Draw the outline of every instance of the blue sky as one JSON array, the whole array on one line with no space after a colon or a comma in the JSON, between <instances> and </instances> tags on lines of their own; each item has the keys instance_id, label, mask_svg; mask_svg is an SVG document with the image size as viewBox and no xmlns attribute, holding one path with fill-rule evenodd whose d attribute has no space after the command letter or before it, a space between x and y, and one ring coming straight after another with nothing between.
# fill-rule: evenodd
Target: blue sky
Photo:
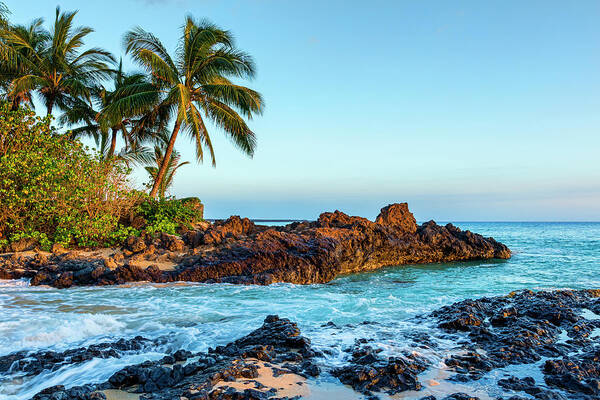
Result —
<instances>
[{"instance_id":1,"label":"blue sky","mask_svg":"<svg viewBox=\"0 0 600 400\"><path fill-rule=\"evenodd\" d=\"M199 196L206 205L206 217L223 217L233 214L258 218L315 218L321 211L337 209L373 218L385 204L406 200L419 220L600 220L600 1L319 1L249 0L241 1L185 0L21 1L7 0L14 22L27 22L40 15L52 21L57 3L65 10L80 9L77 22L96 28L88 43L122 55L121 41L123 33L137 24L158 35L169 48L174 50L185 14L207 18L236 34L238 46L254 55L259 76L247 85L262 92L266 100L265 114L250 123L258 136L258 147L253 160L241 155L215 127L211 132L217 155L217 168L195 164L181 168L172 191L176 196ZM176 146L187 160L193 161L193 147L183 135ZM138 182L146 178L139 172Z\"/></svg>"}]
</instances>

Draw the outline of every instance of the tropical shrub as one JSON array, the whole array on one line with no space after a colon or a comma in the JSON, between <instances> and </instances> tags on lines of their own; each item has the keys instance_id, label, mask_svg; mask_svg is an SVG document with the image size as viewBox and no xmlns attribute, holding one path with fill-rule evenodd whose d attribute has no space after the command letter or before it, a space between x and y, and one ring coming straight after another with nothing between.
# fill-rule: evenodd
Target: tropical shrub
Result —
<instances>
[{"instance_id":1,"label":"tropical shrub","mask_svg":"<svg viewBox=\"0 0 600 400\"><path fill-rule=\"evenodd\" d=\"M0 103L0 240L11 242L24 238L35 238L41 246L47 248L53 243L59 243L64 245L97 246L116 243L135 232L132 228L120 224L121 217L137 202L136 193L129 189L127 177L129 172L125 165L114 160L103 160L77 140L73 140L67 135L58 135L50 125L52 117L38 118L30 109L21 107L15 111L10 110L9 102Z\"/></svg>"},{"instance_id":2,"label":"tropical shrub","mask_svg":"<svg viewBox=\"0 0 600 400\"><path fill-rule=\"evenodd\" d=\"M174 234L180 229L190 228L193 224L202 220L203 214L203 209L202 205L198 199L194 198L183 199L179 200L171 198L166 198L154 199L149 197L139 204L136 210L136 214L143 217L146 223L144 231L150 234L161 232L170 234Z\"/></svg>"}]
</instances>

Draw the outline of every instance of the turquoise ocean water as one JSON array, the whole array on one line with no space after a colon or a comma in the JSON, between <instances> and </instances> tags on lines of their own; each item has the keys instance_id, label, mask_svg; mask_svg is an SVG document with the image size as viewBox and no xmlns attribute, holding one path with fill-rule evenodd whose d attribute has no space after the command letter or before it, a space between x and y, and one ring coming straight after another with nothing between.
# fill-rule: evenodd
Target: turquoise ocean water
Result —
<instances>
[{"instance_id":1,"label":"turquoise ocean water","mask_svg":"<svg viewBox=\"0 0 600 400\"><path fill-rule=\"evenodd\" d=\"M0 281L0 355L20 350L49 349L57 350L138 335L149 337L169 335L170 344L147 353L128 356L118 360L94 360L78 366L70 366L29 379L14 375L0 376L0 399L27 399L45 387L57 384L70 386L103 381L125 365L162 357L166 351L182 347L198 351L236 339L259 326L267 314L278 314L298 322L303 334L311 339L316 347L329 350L330 355L321 362L326 366L341 364L346 356L342 350L358 338L370 338L391 354L409 348L406 336L421 330L433 332L435 328L412 317L461 299L504 294L517 289L600 288L600 223L479 223L455 223L459 227L493 237L509 246L514 254L511 260L392 267L371 273L342 277L328 284L302 286L281 284L266 287L192 284L167 286L139 284L128 287L97 287L62 290L30 286L24 281ZM493 395L495 389L483 379L478 390ZM332 320L340 329L321 326ZM324 374L320 381L332 383L334 379Z\"/></svg>"}]
</instances>

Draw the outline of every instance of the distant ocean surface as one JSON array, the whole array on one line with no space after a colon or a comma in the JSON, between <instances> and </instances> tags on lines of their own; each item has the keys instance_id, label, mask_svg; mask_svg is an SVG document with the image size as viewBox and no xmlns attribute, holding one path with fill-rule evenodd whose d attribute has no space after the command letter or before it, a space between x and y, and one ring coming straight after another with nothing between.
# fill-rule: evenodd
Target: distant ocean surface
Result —
<instances>
[{"instance_id":1,"label":"distant ocean surface","mask_svg":"<svg viewBox=\"0 0 600 400\"><path fill-rule=\"evenodd\" d=\"M194 351L204 350L237 338L258 327L267 314L278 314L298 322L303 334L311 339L316 347L334 349L324 362L328 366L342 362L345 355L341 350L353 343L355 338L371 338L391 354L402 350L405 342L402 335L417 330L430 330L436 328L412 321L412 317L461 299L504 294L517 289L600 288L600 223L455 223L455 225L496 239L508 245L514 254L510 260L393 267L371 273L342 277L328 284L308 285L279 284L267 287L199 284L167 285L140 284L129 287L96 287L61 290L28 286L26 281L0 281L0 355L26 349L65 349L139 334L149 338L170 334L171 344L152 353L140 354L116 360L95 360L76 366L68 366L32 379L0 374L0 399L28 399L43 388L58 384L71 386L103 381L125 365L162 357L163 353L173 348L184 347ZM482 379L477 390L493 396L497 387ZM321 326L330 321L345 328L337 330ZM334 382L333 378L325 374L320 380ZM364 321L374 321L379 324L360 324Z\"/></svg>"}]
</instances>

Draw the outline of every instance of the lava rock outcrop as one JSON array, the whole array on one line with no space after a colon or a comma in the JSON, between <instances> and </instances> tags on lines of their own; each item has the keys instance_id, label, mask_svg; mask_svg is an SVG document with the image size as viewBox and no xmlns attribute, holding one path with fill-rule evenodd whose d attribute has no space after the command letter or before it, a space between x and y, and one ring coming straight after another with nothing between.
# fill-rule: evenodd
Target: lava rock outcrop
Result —
<instances>
[{"instance_id":1,"label":"lava rock outcrop","mask_svg":"<svg viewBox=\"0 0 600 400\"><path fill-rule=\"evenodd\" d=\"M184 281L213 283L220 282L240 284L269 284L277 282L287 282L299 284L326 283L340 275L374 270L382 267L410 264L510 258L511 252L507 247L493 239L460 229L451 224L440 226L431 221L418 226L405 202L384 207L374 223L366 218L349 216L339 211L324 213L315 222L297 222L281 227L255 225L249 219L233 216L226 220L200 226L183 234L181 238L170 235L148 236L128 239L123 248L110 257L100 258L71 252L27 257L14 254L0 258L0 279L31 278L32 285L48 285L60 288L81 285L108 285L139 281L165 282ZM160 268L163 260L172 261L172 268Z\"/></svg>"}]
</instances>

